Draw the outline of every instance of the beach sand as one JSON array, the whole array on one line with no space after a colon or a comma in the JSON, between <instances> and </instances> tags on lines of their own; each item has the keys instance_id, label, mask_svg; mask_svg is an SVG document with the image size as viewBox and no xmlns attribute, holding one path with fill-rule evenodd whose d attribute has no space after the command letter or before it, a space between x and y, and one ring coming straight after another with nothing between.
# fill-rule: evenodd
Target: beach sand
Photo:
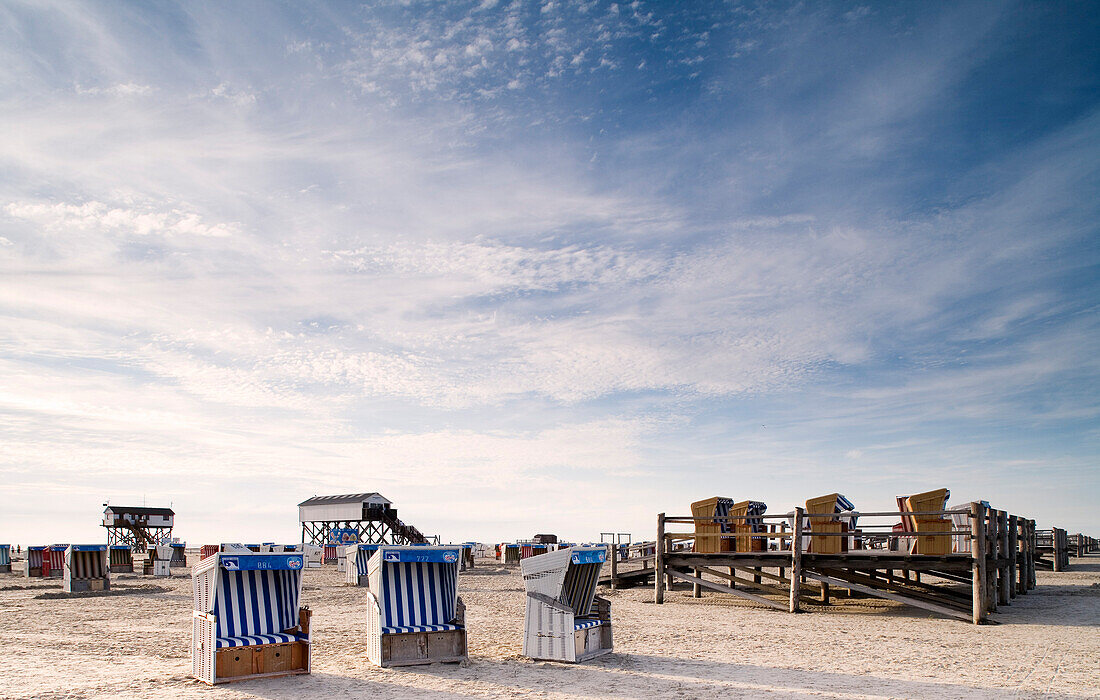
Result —
<instances>
[{"instance_id":1,"label":"beach sand","mask_svg":"<svg viewBox=\"0 0 1100 700\"><path fill-rule=\"evenodd\" d=\"M211 686L190 678L191 582L188 569L174 569L171 580L124 574L112 576L112 596L39 597L60 591L60 580L23 579L19 574L0 574L0 637L5 653L0 669L1 698L651 698L827 697L864 698L1100 697L1100 556L1074 561L1068 573L1038 573L1038 587L992 617L1002 624L978 627L883 601L855 600L793 616L711 593L696 601L685 591L672 592L663 607L652 604L652 588L603 592L612 602L616 652L578 666L534 661L520 657L524 590L518 570L486 562L460 577L461 594L467 606L470 658L468 665L437 665L381 670L370 665L364 653L364 591L344 584L334 567L306 570L303 602L313 609L313 674Z\"/></svg>"}]
</instances>

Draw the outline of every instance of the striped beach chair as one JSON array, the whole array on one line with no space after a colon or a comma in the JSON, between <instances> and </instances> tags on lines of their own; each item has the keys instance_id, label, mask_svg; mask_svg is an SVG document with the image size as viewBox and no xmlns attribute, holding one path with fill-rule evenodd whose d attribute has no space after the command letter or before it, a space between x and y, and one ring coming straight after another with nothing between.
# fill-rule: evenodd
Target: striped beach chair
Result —
<instances>
[{"instance_id":1,"label":"striped beach chair","mask_svg":"<svg viewBox=\"0 0 1100 700\"><path fill-rule=\"evenodd\" d=\"M195 564L193 578L194 601L192 655L194 677L210 684L253 678L310 673L310 610L300 606L304 559L302 554L230 554L216 553Z\"/></svg>"},{"instance_id":2,"label":"striped beach chair","mask_svg":"<svg viewBox=\"0 0 1100 700\"><path fill-rule=\"evenodd\" d=\"M108 553L109 568L111 573L133 573L133 555L131 546L127 545L110 545Z\"/></svg>"},{"instance_id":3,"label":"striped beach chair","mask_svg":"<svg viewBox=\"0 0 1100 700\"><path fill-rule=\"evenodd\" d=\"M444 662L462 662L468 660L465 608L457 593L460 550L456 547L430 546L380 546L370 558L368 566L367 654L371 662L378 666L385 667Z\"/></svg>"},{"instance_id":4,"label":"striped beach chair","mask_svg":"<svg viewBox=\"0 0 1100 700\"><path fill-rule=\"evenodd\" d=\"M603 545L571 547L528 558L520 562L526 593L525 628L523 653L530 658L568 662L581 662L613 651L610 601L595 594L600 571L608 552Z\"/></svg>"},{"instance_id":5,"label":"striped beach chair","mask_svg":"<svg viewBox=\"0 0 1100 700\"><path fill-rule=\"evenodd\" d=\"M107 545L93 544L95 545L71 545L66 549L63 570L63 589L66 593L110 590L108 552Z\"/></svg>"},{"instance_id":6,"label":"striped beach chair","mask_svg":"<svg viewBox=\"0 0 1100 700\"><path fill-rule=\"evenodd\" d=\"M11 571L10 544L0 544L0 573L10 573Z\"/></svg>"},{"instance_id":7,"label":"striped beach chair","mask_svg":"<svg viewBox=\"0 0 1100 700\"><path fill-rule=\"evenodd\" d=\"M184 568L187 566L186 553L186 543L171 543L171 556L169 560L169 564L170 568Z\"/></svg>"},{"instance_id":8,"label":"striped beach chair","mask_svg":"<svg viewBox=\"0 0 1100 700\"><path fill-rule=\"evenodd\" d=\"M349 585L369 587L368 565L370 557L380 546L379 544L361 543L356 545L349 545L347 548L345 568L346 582Z\"/></svg>"},{"instance_id":9,"label":"striped beach chair","mask_svg":"<svg viewBox=\"0 0 1100 700\"><path fill-rule=\"evenodd\" d=\"M61 578L64 574L65 554L69 546L68 544L51 544L43 551L42 576L48 578Z\"/></svg>"},{"instance_id":10,"label":"striped beach chair","mask_svg":"<svg viewBox=\"0 0 1100 700\"><path fill-rule=\"evenodd\" d=\"M26 557L23 564L24 576L28 578L43 576L42 568L44 562L46 546L28 546L26 549Z\"/></svg>"},{"instance_id":11,"label":"striped beach chair","mask_svg":"<svg viewBox=\"0 0 1100 700\"><path fill-rule=\"evenodd\" d=\"M694 552L712 553L733 551L735 547L734 538L721 536L733 532L734 528L728 520L721 520L730 516L730 508L735 504L732 498L717 496L692 503L691 507L692 515L696 519L694 523L695 536L692 548ZM715 521L699 520L703 518L716 518Z\"/></svg>"}]
</instances>

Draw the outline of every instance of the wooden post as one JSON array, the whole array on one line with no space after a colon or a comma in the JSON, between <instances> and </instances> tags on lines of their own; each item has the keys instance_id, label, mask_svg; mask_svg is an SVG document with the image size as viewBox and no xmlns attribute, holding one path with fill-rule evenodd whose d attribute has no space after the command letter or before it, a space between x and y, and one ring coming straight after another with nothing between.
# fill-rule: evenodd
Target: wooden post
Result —
<instances>
[{"instance_id":1,"label":"wooden post","mask_svg":"<svg viewBox=\"0 0 1100 700\"><path fill-rule=\"evenodd\" d=\"M692 586L692 598L701 598L701 585L697 582L693 582ZM702 572L698 569L694 569L694 575L698 578L702 578Z\"/></svg>"},{"instance_id":2,"label":"wooden post","mask_svg":"<svg viewBox=\"0 0 1100 700\"><path fill-rule=\"evenodd\" d=\"M1027 585L1029 590L1036 588L1036 573L1035 562L1037 550L1037 540L1036 529L1034 520L1027 521L1028 535L1028 552L1027 557L1028 567L1027 576L1028 574Z\"/></svg>"},{"instance_id":3,"label":"wooden post","mask_svg":"<svg viewBox=\"0 0 1100 700\"><path fill-rule=\"evenodd\" d=\"M986 534L986 567L985 571L987 612L995 612L997 608L997 555L998 539L996 531L997 524L996 509L986 509L987 518L985 530Z\"/></svg>"},{"instance_id":4,"label":"wooden post","mask_svg":"<svg viewBox=\"0 0 1100 700\"><path fill-rule=\"evenodd\" d=\"M997 516L999 565L998 566L998 605L1008 605L1011 597L1010 590L1012 586L1012 581L1009 575L1009 559L1015 554L1010 551L1008 546L1009 542L1008 523L1007 512L998 509Z\"/></svg>"},{"instance_id":5,"label":"wooden post","mask_svg":"<svg viewBox=\"0 0 1100 700\"><path fill-rule=\"evenodd\" d=\"M974 624L981 624L987 620L987 604L985 598L986 591L985 512L985 506L978 502L971 502L971 531L972 579L972 612Z\"/></svg>"},{"instance_id":6,"label":"wooden post","mask_svg":"<svg viewBox=\"0 0 1100 700\"><path fill-rule=\"evenodd\" d=\"M790 576L790 588L789 611L793 613L799 612L799 592L802 573L801 569L803 518L803 508L795 507L792 537L792 562Z\"/></svg>"},{"instance_id":7,"label":"wooden post","mask_svg":"<svg viewBox=\"0 0 1100 700\"><path fill-rule=\"evenodd\" d=\"M821 602L826 605L830 604L830 584L826 582L821 582Z\"/></svg>"},{"instance_id":8,"label":"wooden post","mask_svg":"<svg viewBox=\"0 0 1100 700\"><path fill-rule=\"evenodd\" d=\"M1011 514L1008 518L1008 529L1009 543L1008 547L1009 559L1009 577L1010 597L1015 598L1019 592L1018 575L1018 517Z\"/></svg>"},{"instance_id":9,"label":"wooden post","mask_svg":"<svg viewBox=\"0 0 1100 700\"><path fill-rule=\"evenodd\" d=\"M618 569L617 565L618 561L618 548L617 543L613 541L611 545L610 567L611 571L610 590L616 590L617 584L617 573Z\"/></svg>"},{"instance_id":10,"label":"wooden post","mask_svg":"<svg viewBox=\"0 0 1100 700\"><path fill-rule=\"evenodd\" d=\"M655 597L654 602L661 605L664 601L665 551L665 514L659 512L657 522L657 531L655 547L654 574Z\"/></svg>"},{"instance_id":11,"label":"wooden post","mask_svg":"<svg viewBox=\"0 0 1100 700\"><path fill-rule=\"evenodd\" d=\"M1063 568L1062 555L1063 549L1060 536L1063 531L1056 527L1053 528L1051 537L1053 550L1053 572L1062 572Z\"/></svg>"}]
</instances>

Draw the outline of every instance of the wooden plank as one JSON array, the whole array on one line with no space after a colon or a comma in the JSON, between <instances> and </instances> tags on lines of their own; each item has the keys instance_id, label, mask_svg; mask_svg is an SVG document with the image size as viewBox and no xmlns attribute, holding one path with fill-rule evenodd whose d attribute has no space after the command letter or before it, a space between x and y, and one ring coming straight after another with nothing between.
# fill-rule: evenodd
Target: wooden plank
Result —
<instances>
[{"instance_id":1,"label":"wooden plank","mask_svg":"<svg viewBox=\"0 0 1100 700\"><path fill-rule=\"evenodd\" d=\"M894 581L872 578L860 573L828 569L819 572L830 577L876 588L882 588L900 594L927 600L934 603L938 601L947 606L957 606L961 612L969 611L969 595L961 596L956 592L937 587L910 581Z\"/></svg>"},{"instance_id":2,"label":"wooden plank","mask_svg":"<svg viewBox=\"0 0 1100 700\"><path fill-rule=\"evenodd\" d=\"M842 587L846 587L873 596L936 612L943 615L969 621L970 615L966 613L922 600L858 584L837 579L814 572L806 572L805 576L823 583L830 583Z\"/></svg>"},{"instance_id":3,"label":"wooden plank","mask_svg":"<svg viewBox=\"0 0 1100 700\"><path fill-rule=\"evenodd\" d=\"M673 577L682 579L719 592L727 593L782 611L786 611L787 607L783 605L757 595L751 594L744 591L693 576L686 573L674 570L670 570Z\"/></svg>"},{"instance_id":4,"label":"wooden plank","mask_svg":"<svg viewBox=\"0 0 1100 700\"><path fill-rule=\"evenodd\" d=\"M790 591L785 587L782 588L768 584L760 583L754 581L750 579L739 577L734 574L730 574L711 568L703 567L697 571L730 581L733 584L739 583L744 585L753 586L772 594L787 597ZM809 598L813 593L810 594L802 593L803 598ZM736 584L730 586L736 589Z\"/></svg>"}]
</instances>

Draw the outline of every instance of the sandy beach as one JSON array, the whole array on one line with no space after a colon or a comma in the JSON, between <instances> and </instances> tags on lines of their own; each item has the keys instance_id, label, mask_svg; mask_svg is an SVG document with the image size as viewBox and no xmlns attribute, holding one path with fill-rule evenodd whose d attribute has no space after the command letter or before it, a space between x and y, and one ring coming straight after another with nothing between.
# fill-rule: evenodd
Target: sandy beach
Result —
<instances>
[{"instance_id":1,"label":"sandy beach","mask_svg":"<svg viewBox=\"0 0 1100 700\"><path fill-rule=\"evenodd\" d=\"M17 574L0 574L0 632L8 655L0 673L1 698L550 698L732 698L752 696L890 698L1100 697L1100 556L1074 561L1069 573L1038 573L1038 587L993 617L1001 624L978 627L878 600L854 600L796 615L784 614L711 593L696 601L685 591L674 591L664 606L653 605L651 588L603 592L613 603L615 653L578 666L526 660L520 654L524 594L518 570L486 561L460 576L460 592L467 606L470 654L469 665L437 665L381 670L368 664L364 650L364 591L345 586L335 567L306 570L302 601L313 609L313 671L311 675L234 683L212 688L190 677L191 580L185 568L168 580L121 573L112 577L111 595L64 596L59 580L26 579Z\"/></svg>"}]
</instances>

